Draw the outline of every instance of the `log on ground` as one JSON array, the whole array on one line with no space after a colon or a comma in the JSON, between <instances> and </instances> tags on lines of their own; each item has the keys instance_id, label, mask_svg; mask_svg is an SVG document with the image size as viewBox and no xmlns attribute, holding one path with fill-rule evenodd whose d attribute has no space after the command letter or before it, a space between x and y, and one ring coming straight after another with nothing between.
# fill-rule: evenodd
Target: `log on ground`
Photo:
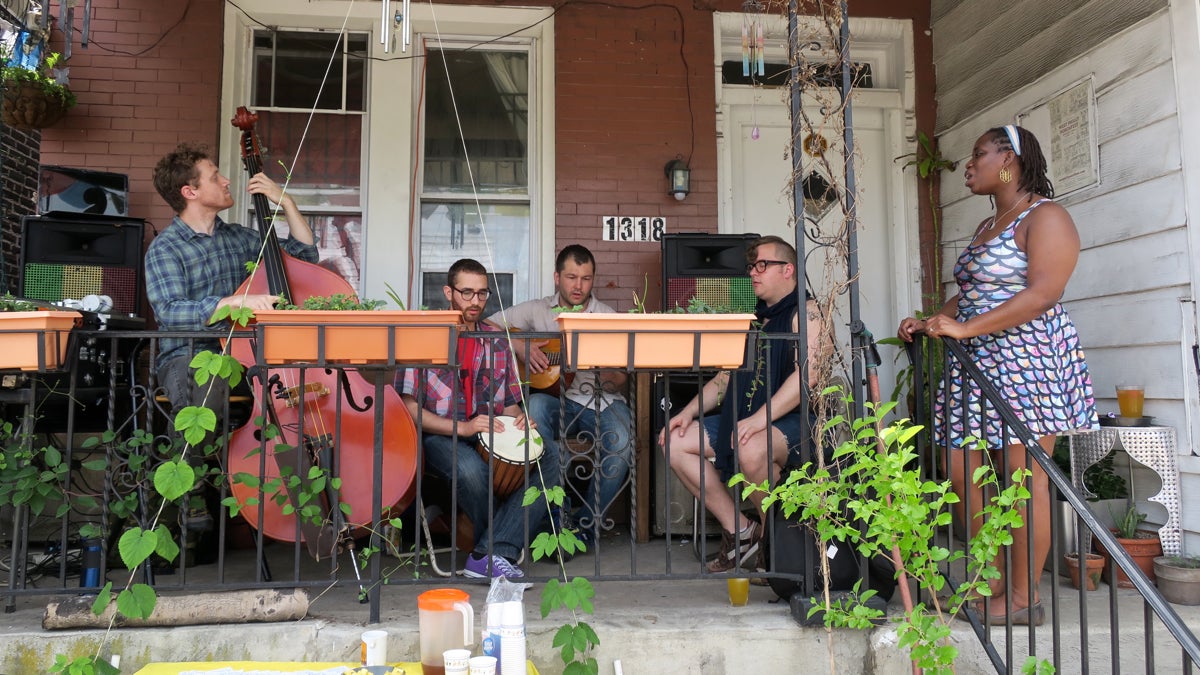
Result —
<instances>
[{"instance_id":1,"label":"log on ground","mask_svg":"<svg viewBox=\"0 0 1200 675\"><path fill-rule=\"evenodd\" d=\"M301 589L282 590L264 589L258 590L159 596L151 616L146 619L132 619L117 615L113 625L119 627L147 627L213 624L234 624L301 620L307 615L309 600L307 592ZM92 613L93 596L82 596L48 604L42 623L43 629L103 628L108 626L116 613L115 598L101 615Z\"/></svg>"}]
</instances>

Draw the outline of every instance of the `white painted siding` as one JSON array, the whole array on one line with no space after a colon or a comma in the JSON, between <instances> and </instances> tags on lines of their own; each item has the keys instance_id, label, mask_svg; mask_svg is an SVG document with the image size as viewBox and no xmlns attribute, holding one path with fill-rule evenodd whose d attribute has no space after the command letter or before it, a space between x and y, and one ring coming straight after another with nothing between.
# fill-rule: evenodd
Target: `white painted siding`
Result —
<instances>
[{"instance_id":1,"label":"white painted siding","mask_svg":"<svg viewBox=\"0 0 1200 675\"><path fill-rule=\"evenodd\" d=\"M1194 328L1192 243L1197 235L1189 227L1179 104L1173 56L1171 14L1165 8L1103 40L1103 46L1082 51L1023 82L1001 81L1000 97L981 97L982 75L1003 79L1002 67L963 68L963 44L986 45L991 27L976 28L962 18L977 4L976 15L994 15L992 24L1020 17L1025 23L1041 21L1027 1L1002 5L969 0L945 9L935 22L935 60L957 61L954 68L938 68L939 115L947 102L952 118L939 121L939 143L944 156L965 161L976 138L986 129L1014 121L1017 115L1078 81L1092 76L1096 98L1096 135L1099 153L1100 184L1061 198L1080 230L1082 249L1079 262L1063 299L1081 334L1101 413L1115 410L1114 386L1122 382L1141 383L1147 387L1147 412L1178 431L1188 550L1200 548L1200 495L1200 471L1194 415L1187 402L1194 393L1197 374L1192 364L1191 345ZM943 282L950 282L951 264L980 221L992 212L988 200L970 195L958 175L944 178L942 192L945 220ZM1059 30L1060 17L1116 6L1101 0L1073 0L1046 12L1046 22L1026 45L1042 44ZM1138 473L1139 498L1148 496L1153 476L1145 471ZM1079 27L1096 31L1096 20ZM1144 10L1153 3L1131 2ZM947 26L965 35L947 35ZM958 79L943 82L944 73Z\"/></svg>"},{"instance_id":2,"label":"white painted siding","mask_svg":"<svg viewBox=\"0 0 1200 675\"><path fill-rule=\"evenodd\" d=\"M972 116L981 108L999 101L1037 78L1050 74L1062 65L1102 45L1107 53L1110 37L1167 7L1167 0L1015 0L1005 2L991 0L964 0L951 6L947 3L933 4L933 57L937 74L938 110L937 130L939 134Z\"/></svg>"}]
</instances>

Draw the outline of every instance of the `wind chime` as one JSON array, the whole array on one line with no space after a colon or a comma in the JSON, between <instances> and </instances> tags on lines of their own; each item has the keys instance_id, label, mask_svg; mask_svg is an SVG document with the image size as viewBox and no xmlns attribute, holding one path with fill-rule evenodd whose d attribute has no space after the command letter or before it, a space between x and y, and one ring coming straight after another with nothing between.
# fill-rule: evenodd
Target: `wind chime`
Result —
<instances>
[{"instance_id":1,"label":"wind chime","mask_svg":"<svg viewBox=\"0 0 1200 675\"><path fill-rule=\"evenodd\" d=\"M750 77L753 85L754 78L765 76L764 35L764 28L762 18L763 5L757 0L746 0L743 4L742 53L743 77ZM753 124L751 135L751 140L758 140L760 136L756 113L757 91L752 102Z\"/></svg>"},{"instance_id":2,"label":"wind chime","mask_svg":"<svg viewBox=\"0 0 1200 675\"><path fill-rule=\"evenodd\" d=\"M764 37L764 28L762 19L763 5L757 0L746 0L742 6L743 17L742 38L742 51L743 73L745 77L765 76Z\"/></svg>"},{"instance_id":3,"label":"wind chime","mask_svg":"<svg viewBox=\"0 0 1200 675\"><path fill-rule=\"evenodd\" d=\"M380 35L385 54L395 49L396 39L394 33L397 28L401 28L400 48L405 53L412 40L412 31L410 17L411 6L409 0L401 0L401 9L393 14L391 10L391 0L382 0L381 30Z\"/></svg>"}]
</instances>

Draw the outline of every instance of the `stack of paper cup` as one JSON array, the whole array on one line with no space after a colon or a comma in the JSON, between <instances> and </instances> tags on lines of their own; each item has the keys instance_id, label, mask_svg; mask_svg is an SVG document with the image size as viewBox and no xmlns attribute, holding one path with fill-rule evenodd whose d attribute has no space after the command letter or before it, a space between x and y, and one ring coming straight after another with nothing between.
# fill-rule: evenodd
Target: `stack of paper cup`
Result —
<instances>
[{"instance_id":1,"label":"stack of paper cup","mask_svg":"<svg viewBox=\"0 0 1200 675\"><path fill-rule=\"evenodd\" d=\"M501 603L501 614L500 671L501 675L523 675L526 671L526 640L523 611L523 605L521 601L510 601Z\"/></svg>"},{"instance_id":2,"label":"stack of paper cup","mask_svg":"<svg viewBox=\"0 0 1200 675\"><path fill-rule=\"evenodd\" d=\"M485 609L485 627L482 631L481 635L482 655L493 656L498 664L501 656L500 650L501 636L501 609L504 603L498 602L488 603Z\"/></svg>"}]
</instances>

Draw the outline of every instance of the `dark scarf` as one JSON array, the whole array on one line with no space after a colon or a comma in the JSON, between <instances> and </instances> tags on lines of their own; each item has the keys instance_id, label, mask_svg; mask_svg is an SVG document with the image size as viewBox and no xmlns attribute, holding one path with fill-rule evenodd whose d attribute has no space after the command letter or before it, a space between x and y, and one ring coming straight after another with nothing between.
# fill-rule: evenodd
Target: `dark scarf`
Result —
<instances>
[{"instance_id":1,"label":"dark scarf","mask_svg":"<svg viewBox=\"0 0 1200 675\"><path fill-rule=\"evenodd\" d=\"M732 438L738 420L745 418L764 405L768 399L796 369L795 350L788 348L790 342L780 339L762 340L755 338L753 349L746 355L751 362L744 361L741 369L730 373L730 382L721 405L718 438L710 439L715 453L715 465L725 482L734 474L734 457ZM770 308L760 299L756 305L756 317L762 333L771 335L792 333L792 317L796 314L798 305L795 291L791 292Z\"/></svg>"}]
</instances>

